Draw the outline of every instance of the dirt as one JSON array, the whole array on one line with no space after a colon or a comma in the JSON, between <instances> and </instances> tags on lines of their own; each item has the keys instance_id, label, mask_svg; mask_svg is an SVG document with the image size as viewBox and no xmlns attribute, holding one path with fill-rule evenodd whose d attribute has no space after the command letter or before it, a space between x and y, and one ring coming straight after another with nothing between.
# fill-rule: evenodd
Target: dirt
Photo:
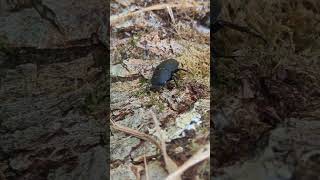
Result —
<instances>
[{"instance_id":1,"label":"dirt","mask_svg":"<svg viewBox=\"0 0 320 180\"><path fill-rule=\"evenodd\" d=\"M211 178L222 179L316 179L320 177L317 168L312 164L320 162L316 158L320 149L319 142L319 134L314 129L318 129L319 121L318 107L319 103L319 62L319 22L319 12L310 6L319 7L320 5L317 1L245 1L229 0L223 2L222 13L219 18L254 29L269 41L266 47L261 41L249 35L232 30L224 29L215 34L214 44L219 52L226 55L245 56L232 59L228 58L219 58L217 67L218 79L215 85L212 104L213 136L211 140L212 149L211 164ZM309 167L310 171L302 172L301 167ZM314 154L306 159L302 159L309 153Z\"/></svg>"},{"instance_id":2,"label":"dirt","mask_svg":"<svg viewBox=\"0 0 320 180\"><path fill-rule=\"evenodd\" d=\"M84 1L80 2L67 1L52 1L2 1L0 8L0 95L0 179L105 179L108 174L105 169L107 168L107 159L105 119L106 108L101 109L102 101L109 102L106 96L107 88L103 86L106 81L102 74L106 73L101 62L108 57L107 49L101 44L91 43L91 34L97 33L101 42L104 38L106 23L99 22L105 12L104 1ZM73 17L83 17L81 23ZM60 29L65 29L62 34Z\"/></svg>"}]
</instances>

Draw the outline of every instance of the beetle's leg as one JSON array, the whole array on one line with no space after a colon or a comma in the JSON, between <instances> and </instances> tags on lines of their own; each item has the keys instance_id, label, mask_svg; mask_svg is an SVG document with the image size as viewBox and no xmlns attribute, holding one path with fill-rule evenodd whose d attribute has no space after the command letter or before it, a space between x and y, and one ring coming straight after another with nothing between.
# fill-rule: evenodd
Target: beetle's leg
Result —
<instances>
[{"instance_id":1,"label":"beetle's leg","mask_svg":"<svg viewBox=\"0 0 320 180\"><path fill-rule=\"evenodd\" d=\"M176 72L180 71L184 71L185 72L191 73L191 72L185 69L179 68L179 70L178 68Z\"/></svg>"},{"instance_id":2,"label":"beetle's leg","mask_svg":"<svg viewBox=\"0 0 320 180\"><path fill-rule=\"evenodd\" d=\"M178 87L178 84L176 80L178 77L174 74L172 74L172 80L174 80L176 86Z\"/></svg>"},{"instance_id":3,"label":"beetle's leg","mask_svg":"<svg viewBox=\"0 0 320 180\"><path fill-rule=\"evenodd\" d=\"M213 26L214 32L215 32L224 27L228 27L228 28L236 30L240 32L244 32L256 37L259 38L264 41L265 44L267 44L267 41L260 35L250 30L248 27L242 26L237 25L230 22L225 21L221 20L217 20L217 21Z\"/></svg>"}]
</instances>

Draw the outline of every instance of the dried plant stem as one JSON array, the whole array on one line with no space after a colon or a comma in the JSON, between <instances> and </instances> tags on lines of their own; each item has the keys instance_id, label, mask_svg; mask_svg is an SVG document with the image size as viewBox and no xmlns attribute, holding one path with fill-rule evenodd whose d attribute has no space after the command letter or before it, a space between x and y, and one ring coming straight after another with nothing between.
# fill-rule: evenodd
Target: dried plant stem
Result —
<instances>
[{"instance_id":1,"label":"dried plant stem","mask_svg":"<svg viewBox=\"0 0 320 180\"><path fill-rule=\"evenodd\" d=\"M179 168L177 165L169 156L167 153L165 139L163 132L161 131L160 124L153 111L150 111L151 114L154 122L156 131L159 135L160 143L154 138L149 135L130 128L122 126L111 120L111 127L115 129L136 137L144 140L149 141L156 145L161 151L165 162L167 171L170 173L166 180L181 180L181 177L182 173L191 167L200 162L210 157L210 144L206 145L202 148L194 155L181 166ZM144 160L146 176L147 180L149 179L148 173L148 169L146 160L146 156L144 154Z\"/></svg>"},{"instance_id":2,"label":"dried plant stem","mask_svg":"<svg viewBox=\"0 0 320 180\"><path fill-rule=\"evenodd\" d=\"M208 144L202 148L195 154L182 165L174 172L169 175L166 179L167 180L176 180L178 176L179 177L180 177L182 173L191 167L200 162L204 160L209 158L210 156L210 144Z\"/></svg>"},{"instance_id":3,"label":"dried plant stem","mask_svg":"<svg viewBox=\"0 0 320 180\"><path fill-rule=\"evenodd\" d=\"M149 180L149 172L146 158L146 154L144 154L144 160L145 168L146 180Z\"/></svg>"},{"instance_id":4,"label":"dried plant stem","mask_svg":"<svg viewBox=\"0 0 320 180\"><path fill-rule=\"evenodd\" d=\"M161 132L160 124L158 120L153 112L154 111L150 111L151 114L155 124L155 128L159 135L161 147L162 155L163 155L166 166L167 171L170 173L172 173L178 169L178 167L176 163L169 157L167 153L165 140L162 130ZM176 176L175 180L181 180L181 178L180 176Z\"/></svg>"},{"instance_id":5,"label":"dried plant stem","mask_svg":"<svg viewBox=\"0 0 320 180\"><path fill-rule=\"evenodd\" d=\"M151 137L151 136L146 134L130 128L123 126L118 124L112 120L110 120L112 125L110 126L115 129L123 132L143 140L148 141L154 144L160 149L161 149L161 146L160 145L155 138Z\"/></svg>"},{"instance_id":6,"label":"dried plant stem","mask_svg":"<svg viewBox=\"0 0 320 180\"><path fill-rule=\"evenodd\" d=\"M111 16L110 19L110 21L111 27L120 21L122 21L129 17L135 16L141 13L149 11L165 9L170 8L170 9L175 8L180 8L178 9L185 8L196 8L201 7L209 3L201 2L203 3L194 2L192 3L188 2L185 2L181 3L171 3L159 4L144 8L143 9L132 12L127 12L116 15Z\"/></svg>"}]
</instances>

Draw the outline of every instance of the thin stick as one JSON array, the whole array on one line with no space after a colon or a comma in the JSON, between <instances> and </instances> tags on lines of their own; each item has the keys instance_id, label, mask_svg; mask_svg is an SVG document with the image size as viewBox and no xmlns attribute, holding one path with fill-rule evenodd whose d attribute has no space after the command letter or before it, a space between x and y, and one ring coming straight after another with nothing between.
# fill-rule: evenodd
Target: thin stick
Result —
<instances>
[{"instance_id":1,"label":"thin stick","mask_svg":"<svg viewBox=\"0 0 320 180\"><path fill-rule=\"evenodd\" d=\"M141 13L149 11L158 10L169 8L196 8L201 7L208 4L208 3L205 2L201 3L190 3L187 2L183 3L175 4L171 3L159 4L144 8L143 9L132 12L127 12L116 15L111 16L110 18L110 22L111 26L115 25L116 23L129 17L135 16Z\"/></svg>"},{"instance_id":2,"label":"thin stick","mask_svg":"<svg viewBox=\"0 0 320 180\"><path fill-rule=\"evenodd\" d=\"M176 180L178 176L179 177L180 177L182 173L191 167L200 162L204 160L209 158L210 156L210 144L207 144L202 148L188 160L182 165L174 172L169 175L166 179L167 180Z\"/></svg>"},{"instance_id":3,"label":"thin stick","mask_svg":"<svg viewBox=\"0 0 320 180\"><path fill-rule=\"evenodd\" d=\"M152 137L151 136L146 134L130 128L123 126L122 126L118 124L112 120L110 120L112 125L111 127L115 129L123 132L143 140L153 142L151 143L155 144L160 150L161 148L160 144L157 141L157 140Z\"/></svg>"},{"instance_id":4,"label":"thin stick","mask_svg":"<svg viewBox=\"0 0 320 180\"><path fill-rule=\"evenodd\" d=\"M146 158L146 154L145 153L146 153L145 146L144 147L144 152L145 150L144 156L145 172L146 174L146 180L149 180L149 174L147 162Z\"/></svg>"},{"instance_id":5,"label":"thin stick","mask_svg":"<svg viewBox=\"0 0 320 180\"><path fill-rule=\"evenodd\" d=\"M158 120L152 110L150 110L150 114L151 114L155 124L155 128L159 135L160 142L161 146L162 155L163 155L166 166L167 171L170 173L172 173L178 169L178 167L176 163L171 159L167 153L165 140L162 130L161 132L160 124ZM181 177L176 175L175 180L181 180Z\"/></svg>"},{"instance_id":6,"label":"thin stick","mask_svg":"<svg viewBox=\"0 0 320 180\"><path fill-rule=\"evenodd\" d=\"M172 9L171 7L167 6L167 10L169 14L173 24L176 24L175 20Z\"/></svg>"}]
</instances>

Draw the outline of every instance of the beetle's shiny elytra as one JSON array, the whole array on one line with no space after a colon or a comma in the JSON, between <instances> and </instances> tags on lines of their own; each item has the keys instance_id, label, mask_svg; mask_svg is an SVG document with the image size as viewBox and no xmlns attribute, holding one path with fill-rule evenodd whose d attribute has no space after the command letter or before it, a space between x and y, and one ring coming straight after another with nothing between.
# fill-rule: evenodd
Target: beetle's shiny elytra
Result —
<instances>
[{"instance_id":1,"label":"beetle's shiny elytra","mask_svg":"<svg viewBox=\"0 0 320 180\"><path fill-rule=\"evenodd\" d=\"M175 73L180 69L178 68L179 64L178 61L174 59L169 59L160 63L156 68L153 74L151 81L151 90L154 91L158 90L165 85L169 81L173 79L174 73Z\"/></svg>"}]
</instances>

